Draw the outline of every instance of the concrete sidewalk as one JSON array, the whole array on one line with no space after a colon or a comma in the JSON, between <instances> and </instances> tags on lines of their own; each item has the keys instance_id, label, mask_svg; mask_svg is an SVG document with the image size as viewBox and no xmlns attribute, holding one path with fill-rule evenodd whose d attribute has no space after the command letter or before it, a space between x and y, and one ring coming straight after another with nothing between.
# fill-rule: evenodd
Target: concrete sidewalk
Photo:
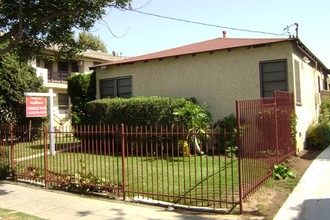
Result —
<instances>
[{"instance_id":1,"label":"concrete sidewalk","mask_svg":"<svg viewBox=\"0 0 330 220\"><path fill-rule=\"evenodd\" d=\"M298 220L302 219L307 220L326 220L330 219L330 147L328 147L314 160L301 179L296 187L278 212L274 218L274 220Z\"/></svg>"},{"instance_id":2,"label":"concrete sidewalk","mask_svg":"<svg viewBox=\"0 0 330 220\"><path fill-rule=\"evenodd\" d=\"M230 220L243 219L242 216L226 215L201 213L203 214L195 215L170 211L165 208L111 200L102 198L98 198L78 195L59 191L55 191L39 187L26 184L4 181L0 182L0 207L26 213L46 219L63 219L67 220L72 219L94 219L92 220L119 219L124 220L128 219L133 220L146 219L150 220L163 219L183 220L187 219L198 220L204 220L221 219ZM260 219L260 217L258 218L253 217L249 219Z\"/></svg>"}]
</instances>

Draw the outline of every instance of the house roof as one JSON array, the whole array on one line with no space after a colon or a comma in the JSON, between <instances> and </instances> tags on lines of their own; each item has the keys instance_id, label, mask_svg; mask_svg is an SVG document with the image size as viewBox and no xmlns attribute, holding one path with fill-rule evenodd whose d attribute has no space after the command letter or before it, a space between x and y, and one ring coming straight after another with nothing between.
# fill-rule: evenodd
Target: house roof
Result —
<instances>
[{"instance_id":1,"label":"house roof","mask_svg":"<svg viewBox=\"0 0 330 220\"><path fill-rule=\"evenodd\" d=\"M88 50L83 52L82 51L81 55L86 58L96 59L104 61L114 61L124 59L124 57L118 56L114 56L113 54L105 53L97 51L92 50Z\"/></svg>"},{"instance_id":2,"label":"house roof","mask_svg":"<svg viewBox=\"0 0 330 220\"><path fill-rule=\"evenodd\" d=\"M142 61L146 61L155 59L159 59L171 57L175 57L184 55L215 51L220 50L251 46L283 42L297 42L297 45L300 45L299 49L304 50L304 52L320 63L323 69L325 69L329 74L329 71L322 62L318 60L316 56L311 53L308 49L299 39L295 38L218 38L210 40L204 41L188 45L175 48L152 53L120 60L110 62L106 62L90 68L94 69L98 67L116 65L127 64Z\"/></svg>"},{"instance_id":3,"label":"house roof","mask_svg":"<svg viewBox=\"0 0 330 220\"><path fill-rule=\"evenodd\" d=\"M122 59L126 58L125 57L117 56L112 55L114 54L104 53L100 51L97 51L89 49L85 50L87 51L83 51L79 54L81 57L82 58L87 58L92 60L96 60L102 62L110 62ZM49 47L44 49L44 51L48 51L51 53L55 53L59 52L59 48L58 45L53 45Z\"/></svg>"}]
</instances>

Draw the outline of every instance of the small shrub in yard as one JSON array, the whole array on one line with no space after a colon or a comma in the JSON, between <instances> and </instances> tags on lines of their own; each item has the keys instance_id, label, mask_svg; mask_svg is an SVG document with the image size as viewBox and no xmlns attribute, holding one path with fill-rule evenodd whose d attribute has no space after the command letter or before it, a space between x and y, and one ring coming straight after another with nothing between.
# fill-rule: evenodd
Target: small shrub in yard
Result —
<instances>
[{"instance_id":1,"label":"small shrub in yard","mask_svg":"<svg viewBox=\"0 0 330 220\"><path fill-rule=\"evenodd\" d=\"M3 180L10 176L10 166L8 153L5 149L1 148L0 149L0 180Z\"/></svg>"},{"instance_id":2,"label":"small shrub in yard","mask_svg":"<svg viewBox=\"0 0 330 220\"><path fill-rule=\"evenodd\" d=\"M319 123L323 123L324 122L329 124L330 122L330 98L328 97L324 98L322 98L322 103L320 107L320 110Z\"/></svg>"},{"instance_id":3,"label":"small shrub in yard","mask_svg":"<svg viewBox=\"0 0 330 220\"><path fill-rule=\"evenodd\" d=\"M225 154L225 153L229 156L231 157L235 155L236 157L238 152L237 141L237 136L236 138L237 132L237 120L235 116L236 115L231 114L217 121L213 126L215 130L218 130L223 133L226 131L226 137L220 139L218 145L220 153Z\"/></svg>"},{"instance_id":4,"label":"small shrub in yard","mask_svg":"<svg viewBox=\"0 0 330 220\"><path fill-rule=\"evenodd\" d=\"M322 150L326 148L330 145L330 128L328 123L324 122L318 124L310 126L307 131L306 138L308 147L312 148L316 148Z\"/></svg>"},{"instance_id":5,"label":"small shrub in yard","mask_svg":"<svg viewBox=\"0 0 330 220\"><path fill-rule=\"evenodd\" d=\"M287 167L282 163L280 164L275 164L274 167L273 174L273 178L276 180L285 180L289 178L295 178L296 176L296 175L291 169Z\"/></svg>"},{"instance_id":6,"label":"small shrub in yard","mask_svg":"<svg viewBox=\"0 0 330 220\"><path fill-rule=\"evenodd\" d=\"M182 155L186 157L189 157L190 155L190 148L187 141L180 140L178 143L178 146L180 155Z\"/></svg>"}]
</instances>

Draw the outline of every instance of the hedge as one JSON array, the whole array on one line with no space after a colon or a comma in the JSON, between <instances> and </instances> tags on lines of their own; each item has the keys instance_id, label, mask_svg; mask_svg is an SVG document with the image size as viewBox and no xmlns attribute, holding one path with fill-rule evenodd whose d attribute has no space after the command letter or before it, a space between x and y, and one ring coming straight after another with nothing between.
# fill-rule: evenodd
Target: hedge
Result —
<instances>
[{"instance_id":1,"label":"hedge","mask_svg":"<svg viewBox=\"0 0 330 220\"><path fill-rule=\"evenodd\" d=\"M85 116L81 120L82 124L118 124L123 123L129 125L143 126L146 125L165 124L170 125L175 124L179 124L187 126L190 128L202 127L208 125L211 119L210 115L207 111L205 106L200 105L192 99L180 98L173 98L152 96L154 97L135 97L127 99L122 98L106 99L95 100L87 103L85 107Z\"/></svg>"}]
</instances>

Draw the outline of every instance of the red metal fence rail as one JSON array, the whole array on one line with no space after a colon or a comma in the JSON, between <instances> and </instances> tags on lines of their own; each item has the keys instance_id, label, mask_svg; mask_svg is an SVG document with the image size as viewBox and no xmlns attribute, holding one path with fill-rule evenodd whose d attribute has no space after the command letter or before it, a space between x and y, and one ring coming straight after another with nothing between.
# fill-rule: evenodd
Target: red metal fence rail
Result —
<instances>
[{"instance_id":1,"label":"red metal fence rail","mask_svg":"<svg viewBox=\"0 0 330 220\"><path fill-rule=\"evenodd\" d=\"M269 98L237 101L237 120L238 124L237 135L218 128L206 129L206 132L191 131L179 126L137 126L113 125L81 126L62 128L60 132L54 132L56 153L53 157L49 155L49 139L50 133L46 127L42 128L35 126L0 126L0 169L11 167L13 178L20 181L27 181L56 188L80 192L91 192L111 195L116 198L127 199L145 202L154 202L168 206L205 207L211 210L229 212L239 205L242 212L242 201L272 174L273 165L282 161L289 156L295 153L295 145L291 127L291 120L294 113L293 94L284 92L276 92L273 98ZM238 146L238 157L236 157L236 137Z\"/></svg>"},{"instance_id":2,"label":"red metal fence rail","mask_svg":"<svg viewBox=\"0 0 330 220\"><path fill-rule=\"evenodd\" d=\"M240 178L240 187L241 201L245 198L266 180L272 173L274 164L279 163L291 155L295 154L295 148L294 135L291 129L291 121L294 114L294 105L293 94L288 92L276 91L273 98L268 98L245 100L240 100L236 102L237 111L238 131Z\"/></svg>"},{"instance_id":3,"label":"red metal fence rail","mask_svg":"<svg viewBox=\"0 0 330 220\"><path fill-rule=\"evenodd\" d=\"M15 137L20 136L19 140L11 145L5 145L6 149L11 148L13 153L12 158L14 170L14 176L17 180L30 181L51 187L82 192L105 193L119 198L145 202L155 202L166 205L193 207L203 207L222 212L228 212L239 204L238 160L235 154L235 145L229 144L228 139L235 139L232 133L215 129L209 129L206 133L190 131L178 126L150 126L136 127L120 125L100 125L96 126L81 126L65 129L60 132L55 132L55 145L56 153L53 157L49 155L49 138L50 132L46 129L34 129L30 127L14 127L13 132Z\"/></svg>"}]
</instances>

